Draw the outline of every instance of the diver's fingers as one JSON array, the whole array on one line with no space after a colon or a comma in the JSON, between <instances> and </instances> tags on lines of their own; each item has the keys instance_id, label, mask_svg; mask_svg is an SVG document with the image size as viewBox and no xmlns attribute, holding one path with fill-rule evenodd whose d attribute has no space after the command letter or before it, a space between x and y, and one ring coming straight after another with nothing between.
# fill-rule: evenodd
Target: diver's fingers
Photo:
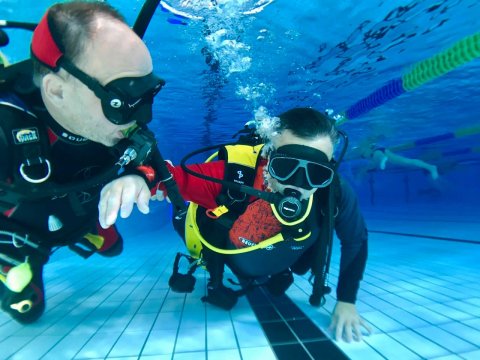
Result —
<instances>
[{"instance_id":1,"label":"diver's fingers","mask_svg":"<svg viewBox=\"0 0 480 360\"><path fill-rule=\"evenodd\" d=\"M151 195L150 191L144 181L143 183L138 191L137 198L136 200L137 204L138 210L144 214L148 214L149 212L149 202Z\"/></svg>"},{"instance_id":2,"label":"diver's fingers","mask_svg":"<svg viewBox=\"0 0 480 360\"><path fill-rule=\"evenodd\" d=\"M132 175L128 175L124 177L117 180L123 180L121 183L122 192L121 195L121 199L120 216L123 218L127 218L131 213L133 209L135 202L142 213L148 213L149 209L148 204L150 196L150 193L146 184L144 180L140 176Z\"/></svg>"},{"instance_id":3,"label":"diver's fingers","mask_svg":"<svg viewBox=\"0 0 480 360\"><path fill-rule=\"evenodd\" d=\"M342 339L344 332L345 324L345 320L342 318L340 318L336 324L335 329L335 339L336 341L340 341Z\"/></svg>"},{"instance_id":4,"label":"diver's fingers","mask_svg":"<svg viewBox=\"0 0 480 360\"><path fill-rule=\"evenodd\" d=\"M110 183L105 186L102 190L100 195L100 199L98 207L99 211L99 223L103 228L107 228L115 223L117 216L121 204L122 186L117 182L121 179L117 179Z\"/></svg>"}]
</instances>

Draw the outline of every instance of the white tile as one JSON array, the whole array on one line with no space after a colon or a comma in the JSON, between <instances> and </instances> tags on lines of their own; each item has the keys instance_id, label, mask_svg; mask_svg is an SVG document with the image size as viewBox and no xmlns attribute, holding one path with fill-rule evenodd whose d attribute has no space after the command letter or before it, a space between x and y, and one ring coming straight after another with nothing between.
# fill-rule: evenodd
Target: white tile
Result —
<instances>
[{"instance_id":1,"label":"white tile","mask_svg":"<svg viewBox=\"0 0 480 360\"><path fill-rule=\"evenodd\" d=\"M408 312L422 319L431 324L441 324L451 322L451 318L449 318L437 312L430 310L431 306L432 305L428 305L426 306L418 306L412 307L408 309Z\"/></svg>"},{"instance_id":2,"label":"white tile","mask_svg":"<svg viewBox=\"0 0 480 360\"><path fill-rule=\"evenodd\" d=\"M31 337L23 336L25 337L15 336L9 336L0 342L0 346L2 354L1 354L4 359L6 359L10 356L18 352L27 345L31 341Z\"/></svg>"},{"instance_id":3,"label":"white tile","mask_svg":"<svg viewBox=\"0 0 480 360\"><path fill-rule=\"evenodd\" d=\"M132 319L130 323L128 325L125 331L128 332L149 332L151 329L156 318L156 314L139 314L137 313Z\"/></svg>"},{"instance_id":4,"label":"white tile","mask_svg":"<svg viewBox=\"0 0 480 360\"><path fill-rule=\"evenodd\" d=\"M461 358L467 360L478 360L480 357L480 350L477 350L472 352L460 354Z\"/></svg>"},{"instance_id":5,"label":"white tile","mask_svg":"<svg viewBox=\"0 0 480 360\"><path fill-rule=\"evenodd\" d=\"M238 342L241 348L254 347L261 347L268 346L269 342L263 330L260 325L257 321L234 321L234 326L236 335L238 339Z\"/></svg>"},{"instance_id":6,"label":"white tile","mask_svg":"<svg viewBox=\"0 0 480 360\"><path fill-rule=\"evenodd\" d=\"M174 350L176 335L176 331L166 330L157 330L151 332L146 340L144 348L141 354L143 356L161 355L168 354L172 354Z\"/></svg>"},{"instance_id":7,"label":"white tile","mask_svg":"<svg viewBox=\"0 0 480 360\"><path fill-rule=\"evenodd\" d=\"M474 297L476 298L472 298L466 299L466 302L470 303L479 307L480 307L480 297Z\"/></svg>"},{"instance_id":8,"label":"white tile","mask_svg":"<svg viewBox=\"0 0 480 360\"><path fill-rule=\"evenodd\" d=\"M406 347L423 357L427 359L442 356L450 354L446 349L436 344L422 336L412 331L404 330L405 331L393 332L388 334L397 341Z\"/></svg>"},{"instance_id":9,"label":"white tile","mask_svg":"<svg viewBox=\"0 0 480 360\"><path fill-rule=\"evenodd\" d=\"M235 348L236 349L222 350L217 350L213 351L209 350L208 353L208 360L241 360L240 351L239 349Z\"/></svg>"},{"instance_id":10,"label":"white tile","mask_svg":"<svg viewBox=\"0 0 480 360\"><path fill-rule=\"evenodd\" d=\"M361 360L365 359L372 360L384 360L385 358L378 353L375 349L370 346L365 342L355 342L347 343L343 341L336 341L335 344L337 346L351 359L356 359Z\"/></svg>"},{"instance_id":11,"label":"white tile","mask_svg":"<svg viewBox=\"0 0 480 360\"><path fill-rule=\"evenodd\" d=\"M163 355L141 356L137 359L140 360L170 360L172 359L172 355L170 354L166 355ZM121 360L123 359L118 359Z\"/></svg>"},{"instance_id":12,"label":"white tile","mask_svg":"<svg viewBox=\"0 0 480 360\"><path fill-rule=\"evenodd\" d=\"M205 311L205 307L201 303L196 306L195 310L189 310L185 309L183 312L182 319L180 324L180 328L185 328L200 327L205 326L206 316Z\"/></svg>"},{"instance_id":13,"label":"white tile","mask_svg":"<svg viewBox=\"0 0 480 360\"><path fill-rule=\"evenodd\" d=\"M464 321L463 324L469 326L478 331L480 331L480 318L475 318L473 319Z\"/></svg>"},{"instance_id":14,"label":"white tile","mask_svg":"<svg viewBox=\"0 0 480 360\"><path fill-rule=\"evenodd\" d=\"M405 329L405 326L390 317L379 311L375 311L373 312L369 312L362 315L367 321L371 323L376 327L380 329L385 332L397 331Z\"/></svg>"},{"instance_id":15,"label":"white tile","mask_svg":"<svg viewBox=\"0 0 480 360\"><path fill-rule=\"evenodd\" d=\"M475 330L468 326L458 322L451 322L453 323L446 324L442 326L443 329L459 337L464 340L469 342L478 347L480 347L480 331Z\"/></svg>"},{"instance_id":16,"label":"white tile","mask_svg":"<svg viewBox=\"0 0 480 360\"><path fill-rule=\"evenodd\" d=\"M384 310L390 308L390 309L394 308L394 309L398 308L397 306L379 297L373 296L369 296L367 297L363 297L362 300L364 302L371 307L376 310Z\"/></svg>"},{"instance_id":17,"label":"white tile","mask_svg":"<svg viewBox=\"0 0 480 360\"><path fill-rule=\"evenodd\" d=\"M237 341L235 332L231 322L228 323L216 324L213 326L208 325L206 334L207 342L207 348L209 352L213 350L217 350L230 349L237 348Z\"/></svg>"},{"instance_id":18,"label":"white tile","mask_svg":"<svg viewBox=\"0 0 480 360\"><path fill-rule=\"evenodd\" d=\"M480 317L480 306L474 305L463 300L461 301L455 301L445 304L446 306L450 306L471 315L476 317Z\"/></svg>"},{"instance_id":19,"label":"white tile","mask_svg":"<svg viewBox=\"0 0 480 360\"><path fill-rule=\"evenodd\" d=\"M182 299L176 298L171 298L170 295L169 295L162 305L160 309L161 312L182 312L184 307L184 295Z\"/></svg>"},{"instance_id":20,"label":"white tile","mask_svg":"<svg viewBox=\"0 0 480 360\"><path fill-rule=\"evenodd\" d=\"M11 358L14 360L29 360L38 358L45 354L57 343L62 339L58 336L42 336L42 335L32 339L28 344L27 344L16 352Z\"/></svg>"},{"instance_id":21,"label":"white tile","mask_svg":"<svg viewBox=\"0 0 480 360\"><path fill-rule=\"evenodd\" d=\"M195 328L180 328L177 338L175 349L175 353L179 352L202 351L206 351L206 346L205 327L199 327Z\"/></svg>"},{"instance_id":22,"label":"white tile","mask_svg":"<svg viewBox=\"0 0 480 360\"><path fill-rule=\"evenodd\" d=\"M115 332L108 332L96 333L84 346L76 356L75 359L96 358L105 358L108 354L121 334L120 330Z\"/></svg>"},{"instance_id":23,"label":"white tile","mask_svg":"<svg viewBox=\"0 0 480 360\"><path fill-rule=\"evenodd\" d=\"M422 319L410 313L410 307L404 310L402 309L397 309L393 310L389 309L385 310L385 314L403 325L407 328L416 328L430 325L429 323Z\"/></svg>"},{"instance_id":24,"label":"white tile","mask_svg":"<svg viewBox=\"0 0 480 360\"><path fill-rule=\"evenodd\" d=\"M245 360L259 360L257 359L266 360L277 360L277 358L271 348L267 346L263 347L258 347L244 348L242 347L240 351L241 351L242 359Z\"/></svg>"},{"instance_id":25,"label":"white tile","mask_svg":"<svg viewBox=\"0 0 480 360\"><path fill-rule=\"evenodd\" d=\"M188 352L178 353L176 352L173 356L172 360L199 360L206 359L206 355L205 352Z\"/></svg>"},{"instance_id":26,"label":"white tile","mask_svg":"<svg viewBox=\"0 0 480 360\"><path fill-rule=\"evenodd\" d=\"M392 338L387 334L375 334L368 336L364 337L364 341L377 351L377 352L383 356L387 359L395 359L410 360L421 359L421 357L410 350Z\"/></svg>"},{"instance_id":27,"label":"white tile","mask_svg":"<svg viewBox=\"0 0 480 360\"><path fill-rule=\"evenodd\" d=\"M451 352L456 353L466 352L475 350L475 346L470 343L464 341L460 338L438 327L430 326L428 327L416 329L416 331L423 336L447 349Z\"/></svg>"},{"instance_id":28,"label":"white tile","mask_svg":"<svg viewBox=\"0 0 480 360\"><path fill-rule=\"evenodd\" d=\"M124 332L118 339L108 355L113 357L128 356L138 356L140 353L148 336L148 332Z\"/></svg>"},{"instance_id":29,"label":"white tile","mask_svg":"<svg viewBox=\"0 0 480 360\"><path fill-rule=\"evenodd\" d=\"M465 359L457 355L455 355L451 354L453 355L448 355L435 358L434 360L463 360Z\"/></svg>"},{"instance_id":30,"label":"white tile","mask_svg":"<svg viewBox=\"0 0 480 360\"><path fill-rule=\"evenodd\" d=\"M159 312L152 329L152 331L163 330L170 330L176 332L180 324L182 313L180 312Z\"/></svg>"},{"instance_id":31,"label":"white tile","mask_svg":"<svg viewBox=\"0 0 480 360\"><path fill-rule=\"evenodd\" d=\"M52 348L48 352L42 359L49 360L69 359L73 359L75 356L90 338L92 334L84 333L74 332L67 335Z\"/></svg>"}]
</instances>

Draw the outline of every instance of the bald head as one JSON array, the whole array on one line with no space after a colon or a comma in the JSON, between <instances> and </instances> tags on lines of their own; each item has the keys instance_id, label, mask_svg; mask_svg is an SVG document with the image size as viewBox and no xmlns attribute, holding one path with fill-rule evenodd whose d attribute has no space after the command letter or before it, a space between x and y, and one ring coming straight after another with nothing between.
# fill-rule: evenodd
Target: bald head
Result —
<instances>
[{"instance_id":1,"label":"bald head","mask_svg":"<svg viewBox=\"0 0 480 360\"><path fill-rule=\"evenodd\" d=\"M117 20L99 15L92 25L92 30L91 39L86 44L83 52L77 61L77 66L81 69L96 77L103 84L122 77L135 77L147 75L153 70L152 60L149 51L141 39L124 23Z\"/></svg>"}]
</instances>

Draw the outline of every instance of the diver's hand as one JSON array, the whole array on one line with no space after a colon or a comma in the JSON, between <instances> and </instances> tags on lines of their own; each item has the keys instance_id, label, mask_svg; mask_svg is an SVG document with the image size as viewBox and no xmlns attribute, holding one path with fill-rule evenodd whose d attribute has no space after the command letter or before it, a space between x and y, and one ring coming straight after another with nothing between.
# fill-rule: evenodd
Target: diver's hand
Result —
<instances>
[{"instance_id":1,"label":"diver's hand","mask_svg":"<svg viewBox=\"0 0 480 360\"><path fill-rule=\"evenodd\" d=\"M336 340L344 339L347 343L353 340L358 341L362 341L362 333L361 328L363 327L369 335L372 330L368 324L359 315L354 304L338 301L333 312L331 322L329 328L334 334Z\"/></svg>"},{"instance_id":2,"label":"diver's hand","mask_svg":"<svg viewBox=\"0 0 480 360\"><path fill-rule=\"evenodd\" d=\"M103 228L107 228L115 223L119 211L122 218L127 218L132 212L135 202L139 211L145 214L149 214L149 202L151 194L147 185L144 179L137 175L126 175L111 182L104 186L100 195L100 199L98 207L99 211L99 223Z\"/></svg>"}]
</instances>

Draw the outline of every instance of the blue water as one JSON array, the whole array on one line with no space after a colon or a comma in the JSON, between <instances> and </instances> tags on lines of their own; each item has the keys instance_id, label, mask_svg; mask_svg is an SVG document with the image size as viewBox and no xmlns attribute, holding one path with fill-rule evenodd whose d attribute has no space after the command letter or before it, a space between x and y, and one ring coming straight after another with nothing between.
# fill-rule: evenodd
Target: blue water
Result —
<instances>
[{"instance_id":1,"label":"blue water","mask_svg":"<svg viewBox=\"0 0 480 360\"><path fill-rule=\"evenodd\" d=\"M413 65L445 50L461 39L478 31L480 4L477 0L411 1L294 1L276 0L254 15L240 15L262 1L232 1L216 9L195 8L192 3L203 5L209 1L169 1L171 5L193 17L204 17L199 20L178 17L168 11L157 10L144 38L152 53L156 72L168 82L156 100L152 127L157 135L163 156L177 161L186 153L198 147L226 141L263 106L269 114L273 115L295 106L311 106L321 110L328 108L340 113L391 80L409 71ZM342 127L349 135L351 146L341 170L357 191L364 211L396 207L446 212L456 217L466 216L479 218L480 189L478 185L480 152L480 134L460 136L420 146L408 146L417 140L479 126L480 60L476 59L420 87L396 98L360 117L347 121ZM358 175L366 164L353 150L369 141L393 148L408 145L398 154L422 159L438 166L441 177L435 181L419 170L390 166L384 171L371 172L362 177ZM0 0L0 19L36 22L52 0L26 1ZM12 43L2 50L13 63L28 56L29 33L21 30L8 30ZM142 6L142 1L109 1L121 11L132 26ZM208 38L207 32L218 35L216 39ZM217 63L209 62L209 57L217 58Z\"/></svg>"},{"instance_id":2,"label":"blue water","mask_svg":"<svg viewBox=\"0 0 480 360\"><path fill-rule=\"evenodd\" d=\"M226 141L262 109L272 116L295 106L309 106L341 113L394 78L399 78L417 63L442 52L460 40L479 31L480 5L479 0L373 0L363 1L341 0L216 0L221 6L209 9L210 0L173 0L169 3L188 17L183 17L158 9L144 38L152 54L156 72L168 82L155 101L152 125L164 157L176 161L195 148ZM369 228L369 258L357 305L361 315L372 325L375 333L360 344L335 343L353 360L376 359L480 359L480 294L478 286L478 245L469 242L480 242L480 133L480 62L477 58L340 126L349 135L350 147L340 170L356 191ZM244 297L232 312L221 312L199 300L205 295L206 273L198 271L195 291L187 296L169 291L168 280L175 252L184 251L184 245L171 228L166 203L152 203L150 217L135 212L131 218L118 222L126 243L123 255L108 260L94 255L86 262L65 248L54 253L45 269L47 312L34 326L19 326L0 311L0 358L13 359L128 359L273 359L272 338L268 340ZM358 156L358 148L373 143L396 150L399 155L422 159L438 166L440 177L434 181L422 170L388 165L385 171L365 172L368 162ZM287 294L325 333L335 301L331 293L324 308L316 309L307 304L311 290L307 275L297 278ZM37 22L53 0L0 0L0 19ZM11 44L1 50L13 63L29 56L30 32L7 29ZM133 25L144 1L121 0L111 1ZM330 283L334 286L338 277L339 245L334 242ZM415 146L420 140L447 134L457 134L447 139ZM268 2L262 11L249 15L241 14Z\"/></svg>"}]
</instances>

